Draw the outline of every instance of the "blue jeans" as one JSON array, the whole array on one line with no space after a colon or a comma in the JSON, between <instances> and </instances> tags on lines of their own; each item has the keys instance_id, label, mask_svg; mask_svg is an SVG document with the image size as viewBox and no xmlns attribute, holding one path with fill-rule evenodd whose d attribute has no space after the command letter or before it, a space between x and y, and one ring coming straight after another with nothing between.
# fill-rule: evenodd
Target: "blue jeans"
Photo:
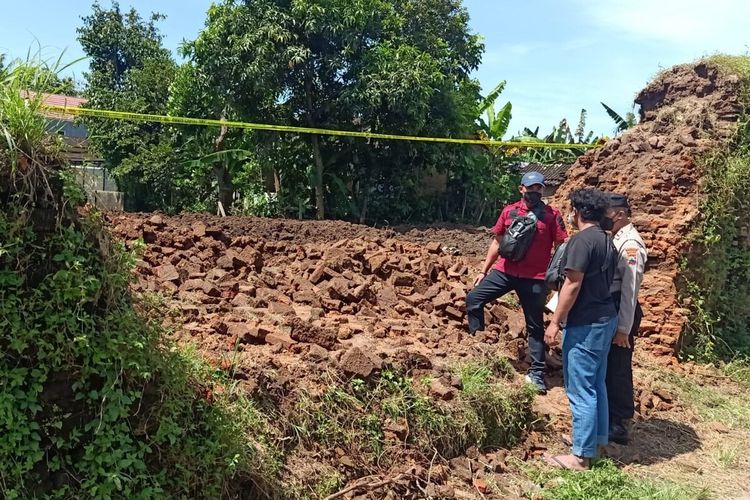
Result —
<instances>
[{"instance_id":1,"label":"blue jeans","mask_svg":"<svg viewBox=\"0 0 750 500\"><path fill-rule=\"evenodd\" d=\"M598 446L607 444L609 440L608 403L606 381L608 355L617 326L617 316L604 322L587 325L565 327L563 334L563 367L565 387L569 400L573 417L572 453L578 457L597 458Z\"/></svg>"}]
</instances>

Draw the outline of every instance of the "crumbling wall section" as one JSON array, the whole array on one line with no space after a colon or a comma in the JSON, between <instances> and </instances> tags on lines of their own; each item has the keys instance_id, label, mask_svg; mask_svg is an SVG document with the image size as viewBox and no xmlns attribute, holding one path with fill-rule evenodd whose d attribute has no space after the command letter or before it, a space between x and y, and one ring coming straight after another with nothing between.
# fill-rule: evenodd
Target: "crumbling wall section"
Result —
<instances>
[{"instance_id":1,"label":"crumbling wall section","mask_svg":"<svg viewBox=\"0 0 750 500\"><path fill-rule=\"evenodd\" d=\"M640 123L599 148L582 156L568 172L566 181L555 195L554 204L564 210L569 206L567 198L574 189L590 187L627 194L633 209L633 220L648 247L649 263L641 294L645 317L641 326L642 345L657 354L669 355L674 353L689 316L686 304L680 298L680 269L690 248L690 234L699 215L701 171L699 163L701 157L726 144L734 134L744 110L740 100L740 78L722 74L718 67L708 62L676 66L659 74L634 100L640 107Z\"/></svg>"}]
</instances>

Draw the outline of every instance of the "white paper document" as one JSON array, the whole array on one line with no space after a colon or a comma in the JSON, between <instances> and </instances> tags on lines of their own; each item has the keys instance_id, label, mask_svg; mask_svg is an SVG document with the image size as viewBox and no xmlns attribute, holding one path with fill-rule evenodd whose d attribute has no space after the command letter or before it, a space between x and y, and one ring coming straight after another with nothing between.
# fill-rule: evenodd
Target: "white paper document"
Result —
<instances>
[{"instance_id":1,"label":"white paper document","mask_svg":"<svg viewBox=\"0 0 750 500\"><path fill-rule=\"evenodd\" d=\"M546 309L549 311L554 313L556 309L558 302L558 292L555 292L552 296L548 303L546 305Z\"/></svg>"}]
</instances>

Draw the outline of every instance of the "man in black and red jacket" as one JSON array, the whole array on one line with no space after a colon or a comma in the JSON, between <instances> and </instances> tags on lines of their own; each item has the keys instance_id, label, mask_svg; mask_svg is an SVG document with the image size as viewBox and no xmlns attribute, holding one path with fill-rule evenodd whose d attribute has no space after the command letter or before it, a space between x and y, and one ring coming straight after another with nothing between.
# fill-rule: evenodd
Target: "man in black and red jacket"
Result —
<instances>
[{"instance_id":1,"label":"man in black and red jacket","mask_svg":"<svg viewBox=\"0 0 750 500\"><path fill-rule=\"evenodd\" d=\"M519 189L522 195L522 200L504 207L493 230L494 235L480 275L475 279L474 288L467 294L466 303L470 334L484 329L484 305L512 291L516 292L524 313L531 363L526 380L535 385L540 393L546 393L546 385L544 381L546 346L544 342L544 308L547 291L544 279L554 246L566 240L567 234L561 214L558 210L542 203L542 192L545 186L544 176L538 172L529 172L523 176ZM500 242L515 218L527 216L531 211L539 214L533 239L526 253L521 260L512 261L499 256Z\"/></svg>"}]
</instances>

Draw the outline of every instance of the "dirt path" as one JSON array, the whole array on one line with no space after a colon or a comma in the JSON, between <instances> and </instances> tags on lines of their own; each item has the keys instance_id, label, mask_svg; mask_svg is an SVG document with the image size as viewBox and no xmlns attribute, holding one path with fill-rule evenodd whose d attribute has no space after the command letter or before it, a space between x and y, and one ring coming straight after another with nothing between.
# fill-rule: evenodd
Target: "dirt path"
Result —
<instances>
[{"instance_id":1,"label":"dirt path","mask_svg":"<svg viewBox=\"0 0 750 500\"><path fill-rule=\"evenodd\" d=\"M631 442L629 446L609 445L605 453L629 474L660 483L670 483L688 486L694 490L695 498L742 499L750 498L750 405L747 400L748 386L733 380L717 370L693 365L665 368L662 360L643 353L638 353L635 371L636 389L639 393L637 411L631 431ZM568 449L560 442L560 434L570 432L570 411L564 391L558 384L547 395L537 399L536 411L548 419L548 433L543 440L544 446L554 453L567 453Z\"/></svg>"}]
</instances>

